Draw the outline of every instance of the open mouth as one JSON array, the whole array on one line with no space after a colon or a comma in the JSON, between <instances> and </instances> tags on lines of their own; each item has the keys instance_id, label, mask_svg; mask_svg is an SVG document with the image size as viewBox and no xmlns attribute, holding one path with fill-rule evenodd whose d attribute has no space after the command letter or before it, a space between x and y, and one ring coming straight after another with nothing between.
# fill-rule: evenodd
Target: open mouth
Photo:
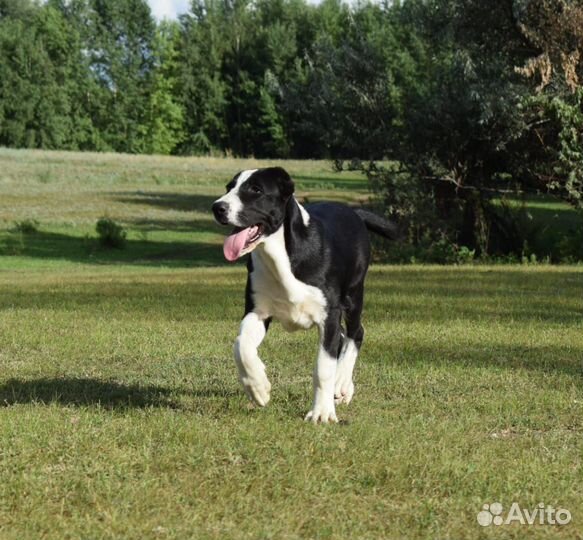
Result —
<instances>
[{"instance_id":1,"label":"open mouth","mask_svg":"<svg viewBox=\"0 0 583 540\"><path fill-rule=\"evenodd\" d=\"M263 237L264 229L262 225L259 224L245 228L235 228L233 232L225 239L223 250L225 258L229 261L232 262L244 255L253 251Z\"/></svg>"}]
</instances>

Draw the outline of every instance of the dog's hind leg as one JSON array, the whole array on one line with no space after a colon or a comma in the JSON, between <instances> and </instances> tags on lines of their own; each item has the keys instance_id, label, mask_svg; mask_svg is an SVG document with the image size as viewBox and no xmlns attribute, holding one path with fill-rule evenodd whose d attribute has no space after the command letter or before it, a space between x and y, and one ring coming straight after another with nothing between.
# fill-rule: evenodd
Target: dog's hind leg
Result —
<instances>
[{"instance_id":1,"label":"dog's hind leg","mask_svg":"<svg viewBox=\"0 0 583 540\"><path fill-rule=\"evenodd\" d=\"M305 420L315 423L338 422L335 412L334 393L336 370L338 360L337 356L342 341L341 314L341 309L334 309L328 312L326 321L320 331L320 348L313 375L314 399L312 410L306 415Z\"/></svg>"},{"instance_id":2,"label":"dog's hind leg","mask_svg":"<svg viewBox=\"0 0 583 540\"><path fill-rule=\"evenodd\" d=\"M242 320L239 334L235 342L234 355L239 375L239 379L248 397L258 405L265 406L269 402L271 386L265 372L265 366L258 355L258 348L265 336L270 319L262 319L256 312L248 312Z\"/></svg>"},{"instance_id":3,"label":"dog's hind leg","mask_svg":"<svg viewBox=\"0 0 583 540\"><path fill-rule=\"evenodd\" d=\"M363 304L363 287L361 286L352 293L348 299L348 304L345 314L347 331L343 341L342 348L340 353L336 372L334 398L336 404L350 403L354 394L353 372L358 354L364 338L364 329L361 324L361 315Z\"/></svg>"}]
</instances>

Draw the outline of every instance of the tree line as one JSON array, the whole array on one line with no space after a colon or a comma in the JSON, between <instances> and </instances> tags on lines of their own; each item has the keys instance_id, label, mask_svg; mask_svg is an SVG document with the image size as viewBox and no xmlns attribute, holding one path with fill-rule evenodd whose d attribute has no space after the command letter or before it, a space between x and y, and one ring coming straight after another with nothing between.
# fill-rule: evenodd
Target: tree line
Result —
<instances>
[{"instance_id":1,"label":"tree line","mask_svg":"<svg viewBox=\"0 0 583 540\"><path fill-rule=\"evenodd\" d=\"M583 6L581 0L415 0L345 3L340 0L325 0L316 5L303 0L192 0L189 11L177 21L155 22L146 0L0 0L0 145L12 147L173 154L222 154L277 158L321 158L358 163L368 175L388 215L402 222L412 245L466 245L480 253L521 251L526 235L515 214L492 205L506 194L551 192L580 209L583 199Z\"/></svg>"},{"instance_id":2,"label":"tree line","mask_svg":"<svg viewBox=\"0 0 583 540\"><path fill-rule=\"evenodd\" d=\"M0 0L0 145L12 147L176 154L230 153L239 156L314 158L352 156L367 158L382 155L390 125L398 122L418 63L419 46L401 22L400 9L367 3L355 8L336 0L327 0L317 6L302 0L194 0L188 13L175 22L155 22L145 0Z\"/></svg>"},{"instance_id":3,"label":"tree line","mask_svg":"<svg viewBox=\"0 0 583 540\"><path fill-rule=\"evenodd\" d=\"M469 0L411 0L348 4L338 0L325 0L316 6L303 0L194 0L179 22L155 22L145 0L0 0L0 142L3 146L180 154L227 152L240 156L312 158L402 158L404 143L418 142L438 154L449 151L438 144L459 144L453 137L441 138L440 127L464 142L476 116L480 115L482 136L492 126L517 122L511 113L520 99L536 93L527 76L537 77L553 95L579 89L581 32L575 16L562 14L570 29L552 27L560 7L578 3L565 0L504 0L493 4ZM560 82L559 71L563 70L567 80ZM409 148L414 152L426 152L426 148Z\"/></svg>"}]
</instances>

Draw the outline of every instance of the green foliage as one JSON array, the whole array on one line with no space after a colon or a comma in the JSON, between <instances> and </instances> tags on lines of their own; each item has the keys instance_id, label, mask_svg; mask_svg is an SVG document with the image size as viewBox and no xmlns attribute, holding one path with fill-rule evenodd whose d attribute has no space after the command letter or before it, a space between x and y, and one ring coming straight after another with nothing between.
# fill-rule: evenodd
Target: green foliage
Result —
<instances>
[{"instance_id":1,"label":"green foliage","mask_svg":"<svg viewBox=\"0 0 583 540\"><path fill-rule=\"evenodd\" d=\"M156 33L156 27L146 0L88 0L85 13L89 23L85 26L85 44L87 48L90 62L90 72L96 84L96 91L90 107L92 117L107 147L119 152L140 153L147 151L146 138L142 135L147 132L147 114L152 95L155 64L154 52Z\"/></svg>"},{"instance_id":2,"label":"green foliage","mask_svg":"<svg viewBox=\"0 0 583 540\"><path fill-rule=\"evenodd\" d=\"M227 138L227 130L224 119L226 84L221 75L221 68L225 45L222 34L223 30L220 24L220 13L217 2L192 1L191 12L182 19L182 42L179 49L181 70L181 99L184 110L185 126L185 139L181 146L182 153L195 154L208 153L213 147L224 148Z\"/></svg>"},{"instance_id":3,"label":"green foliage","mask_svg":"<svg viewBox=\"0 0 583 540\"><path fill-rule=\"evenodd\" d=\"M29 11L34 7L33 0L0 0L0 18L14 18L21 17Z\"/></svg>"},{"instance_id":4,"label":"green foliage","mask_svg":"<svg viewBox=\"0 0 583 540\"><path fill-rule=\"evenodd\" d=\"M68 34L66 26L59 13L48 6L41 9L31 6L27 9L9 10L10 15L0 18L0 91L0 145L20 147L53 149L75 147L75 135L72 131L71 105L73 97L68 78L71 66L75 61L76 36Z\"/></svg>"},{"instance_id":5,"label":"green foliage","mask_svg":"<svg viewBox=\"0 0 583 540\"><path fill-rule=\"evenodd\" d=\"M99 242L102 247L119 249L123 249L125 247L127 234L123 227L110 218L103 217L99 219L96 225L96 231L99 238Z\"/></svg>"},{"instance_id":6,"label":"green foliage","mask_svg":"<svg viewBox=\"0 0 583 540\"><path fill-rule=\"evenodd\" d=\"M458 250L456 256L456 262L461 265L470 264L474 262L475 258L476 251L472 250L465 246L461 246Z\"/></svg>"},{"instance_id":7,"label":"green foliage","mask_svg":"<svg viewBox=\"0 0 583 540\"><path fill-rule=\"evenodd\" d=\"M578 227L570 231L570 234L563 236L559 242L558 242L556 259L564 263L570 264L579 262L583 260L583 227ZM583 224L583 215L580 211L579 222Z\"/></svg>"},{"instance_id":8,"label":"green foliage","mask_svg":"<svg viewBox=\"0 0 583 540\"><path fill-rule=\"evenodd\" d=\"M532 181L544 185L546 189L557 194L578 208L583 208L583 87L570 95L539 94L524 101L525 112L533 117L533 121L541 126L536 132L537 138L533 143L531 155L535 157L540 156L535 162L531 175Z\"/></svg>"},{"instance_id":9,"label":"green foliage","mask_svg":"<svg viewBox=\"0 0 583 540\"><path fill-rule=\"evenodd\" d=\"M387 253L392 262L428 262L445 264L457 262L458 240L456 233L456 223L460 223L463 218L463 205L449 192L447 183L433 184L411 174L398 163L391 163L384 166L371 164L364 168L381 209L389 219L399 223L403 234L397 245L388 246Z\"/></svg>"},{"instance_id":10,"label":"green foliage","mask_svg":"<svg viewBox=\"0 0 583 540\"><path fill-rule=\"evenodd\" d=\"M288 157L290 153L290 149L284 125L284 120L278 110L277 101L277 94L279 87L277 82L269 70L265 75L265 81L264 85L260 90L260 101L259 105L260 119L258 123L258 127L263 138L257 152L258 157L274 157L283 158Z\"/></svg>"},{"instance_id":11,"label":"green foliage","mask_svg":"<svg viewBox=\"0 0 583 540\"><path fill-rule=\"evenodd\" d=\"M33 234L39 231L39 225L40 225L38 221L34 219L25 219L14 223L14 230L23 234Z\"/></svg>"},{"instance_id":12,"label":"green foliage","mask_svg":"<svg viewBox=\"0 0 583 540\"><path fill-rule=\"evenodd\" d=\"M179 26L175 23L163 22L157 29L154 45L154 52L157 62L153 74L152 89L146 114L144 130L146 142L145 152L152 154L172 154L183 140L185 119L183 109L177 99L177 91L179 80L178 50L180 45L180 33Z\"/></svg>"},{"instance_id":13,"label":"green foliage","mask_svg":"<svg viewBox=\"0 0 583 540\"><path fill-rule=\"evenodd\" d=\"M524 47L525 29L518 3L486 3L475 1L433 0L429 2L407 2L399 12L404 24L419 36L421 45L431 56L420 91L413 95L410 109L404 113L400 145L391 145L392 155L399 163L400 176L407 179L408 190L399 195L400 188L390 173L372 180L389 215L403 214L405 225L411 233L410 243L413 247L423 245L430 254L438 243L466 246L480 256L514 254L521 257L525 243L532 245L539 231L529 229L520 212L501 212L491 201L507 192L553 190L576 205L581 195L581 131L582 121L580 96L549 92L544 96L533 96L533 90L514 68L526 62L532 51Z\"/></svg>"},{"instance_id":14,"label":"green foliage","mask_svg":"<svg viewBox=\"0 0 583 540\"><path fill-rule=\"evenodd\" d=\"M568 198L572 203L583 210L583 87L578 89L575 98L571 104L554 97L551 103L552 109L560 123L559 140L559 159L560 167L558 171L558 177L565 179L564 184L560 187L565 190Z\"/></svg>"},{"instance_id":15,"label":"green foliage","mask_svg":"<svg viewBox=\"0 0 583 540\"><path fill-rule=\"evenodd\" d=\"M536 245L522 224L508 221L523 218L515 212L502 214L493 202L508 193L552 193L579 208L583 203L583 6L567 0L511 0L491 3L478 0L404 0L400 2L360 3L326 0L317 4L301 0L194 0L178 22L154 22L147 0L0 0L0 146L137 153L230 155L269 158L326 158L337 161L390 160L399 163L397 174L388 170L371 179L388 215L404 219L412 249L430 249L444 242L474 250L477 257L520 254L524 243Z\"/></svg>"}]
</instances>

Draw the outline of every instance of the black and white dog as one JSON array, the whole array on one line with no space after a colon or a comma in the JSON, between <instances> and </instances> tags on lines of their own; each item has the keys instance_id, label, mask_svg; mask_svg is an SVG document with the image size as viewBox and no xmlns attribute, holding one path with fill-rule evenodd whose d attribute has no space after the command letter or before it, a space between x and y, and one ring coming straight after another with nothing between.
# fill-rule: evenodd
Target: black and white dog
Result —
<instances>
[{"instance_id":1,"label":"black and white dog","mask_svg":"<svg viewBox=\"0 0 583 540\"><path fill-rule=\"evenodd\" d=\"M224 242L224 256L231 262L249 253L245 313L234 348L234 354L241 382L248 396L261 407L269 402L271 386L265 372L265 366L258 355L258 349L273 318L279 320L286 330L308 329L316 324L320 335L319 351L313 376L314 392L313 407L305 418L315 423L337 422L334 404L349 403L354 395L353 371L364 334L361 318L365 277L370 259L370 246L367 228L390 239L396 236L396 227L372 213L333 203L316 203L303 208L294 197L294 183L284 168L275 167L239 172L227 186L227 193L214 203L212 209L216 220L221 224L236 227Z\"/></svg>"}]
</instances>

